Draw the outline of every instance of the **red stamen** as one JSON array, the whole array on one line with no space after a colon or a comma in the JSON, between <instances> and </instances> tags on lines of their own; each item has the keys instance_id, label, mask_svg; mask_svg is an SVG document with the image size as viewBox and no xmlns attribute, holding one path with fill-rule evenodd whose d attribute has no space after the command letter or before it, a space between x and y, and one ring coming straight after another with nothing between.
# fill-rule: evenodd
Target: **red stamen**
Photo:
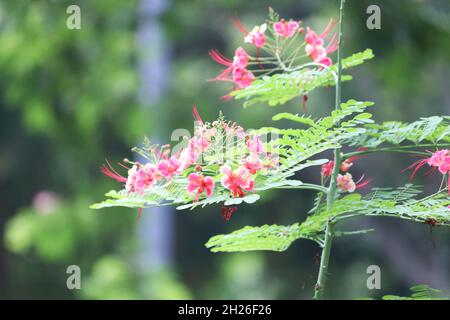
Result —
<instances>
[{"instance_id":1,"label":"red stamen","mask_svg":"<svg viewBox=\"0 0 450 320\"><path fill-rule=\"evenodd\" d=\"M143 209L144 208L140 208L138 213L138 217L136 223L137 224L138 224L142 215Z\"/></svg>"},{"instance_id":2,"label":"red stamen","mask_svg":"<svg viewBox=\"0 0 450 320\"><path fill-rule=\"evenodd\" d=\"M354 156L347 159L347 162L352 163L356 161L365 156L366 155L357 155L359 156ZM358 152L362 152L368 150L368 148L364 147L362 148L358 148L357 150Z\"/></svg>"},{"instance_id":3,"label":"red stamen","mask_svg":"<svg viewBox=\"0 0 450 320\"><path fill-rule=\"evenodd\" d=\"M413 163L413 164L406 168L401 171L402 173L407 170L413 170L412 174L410 175L410 179L413 179L420 168L427 164L428 160L428 158L424 158L426 159L421 159Z\"/></svg>"},{"instance_id":4,"label":"red stamen","mask_svg":"<svg viewBox=\"0 0 450 320\"><path fill-rule=\"evenodd\" d=\"M203 122L198 112L197 106L195 104L193 107L192 113L193 112L194 119L201 124L203 124Z\"/></svg>"},{"instance_id":5,"label":"red stamen","mask_svg":"<svg viewBox=\"0 0 450 320\"><path fill-rule=\"evenodd\" d=\"M220 64L227 66L232 66L232 61L229 59L225 57L216 50L211 50L210 49L209 54L213 60Z\"/></svg>"},{"instance_id":6,"label":"red stamen","mask_svg":"<svg viewBox=\"0 0 450 320\"><path fill-rule=\"evenodd\" d=\"M325 39L328 35L331 30L336 26L337 22L338 21L334 21L331 18L327 26L324 30L319 36L321 38Z\"/></svg>"},{"instance_id":7,"label":"red stamen","mask_svg":"<svg viewBox=\"0 0 450 320\"><path fill-rule=\"evenodd\" d=\"M337 50L338 46L338 43L337 34L333 34L332 38L331 38L329 43L326 48L326 52L329 53L331 53Z\"/></svg>"},{"instance_id":8,"label":"red stamen","mask_svg":"<svg viewBox=\"0 0 450 320\"><path fill-rule=\"evenodd\" d=\"M126 169L126 170L130 170L131 169L123 164L124 163L118 162L117 164L122 167Z\"/></svg>"},{"instance_id":9,"label":"red stamen","mask_svg":"<svg viewBox=\"0 0 450 320\"><path fill-rule=\"evenodd\" d=\"M235 17L230 17L230 19L233 23L239 30L241 32L245 34L246 36L249 33L246 28L242 25L239 19Z\"/></svg>"},{"instance_id":10,"label":"red stamen","mask_svg":"<svg viewBox=\"0 0 450 320\"><path fill-rule=\"evenodd\" d=\"M356 187L357 189L368 188L370 183L372 182L372 179L370 178L366 179L365 181L361 182L364 178L364 174L356 183Z\"/></svg>"},{"instance_id":11,"label":"red stamen","mask_svg":"<svg viewBox=\"0 0 450 320\"><path fill-rule=\"evenodd\" d=\"M101 166L100 169L102 173L119 182L126 182L127 180L128 179L124 177L118 173L117 172L110 164L107 159L105 159L108 166L108 167L104 165Z\"/></svg>"}]
</instances>

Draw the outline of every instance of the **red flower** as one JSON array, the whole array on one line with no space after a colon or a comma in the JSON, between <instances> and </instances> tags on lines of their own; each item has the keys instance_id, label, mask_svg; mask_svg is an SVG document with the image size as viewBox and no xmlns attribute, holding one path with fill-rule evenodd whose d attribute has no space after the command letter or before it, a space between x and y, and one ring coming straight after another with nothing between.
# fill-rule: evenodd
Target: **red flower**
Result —
<instances>
[{"instance_id":1,"label":"red flower","mask_svg":"<svg viewBox=\"0 0 450 320\"><path fill-rule=\"evenodd\" d=\"M327 177L331 176L334 168L334 161L329 161L329 162L322 165L322 168L321 173L323 177Z\"/></svg>"}]
</instances>

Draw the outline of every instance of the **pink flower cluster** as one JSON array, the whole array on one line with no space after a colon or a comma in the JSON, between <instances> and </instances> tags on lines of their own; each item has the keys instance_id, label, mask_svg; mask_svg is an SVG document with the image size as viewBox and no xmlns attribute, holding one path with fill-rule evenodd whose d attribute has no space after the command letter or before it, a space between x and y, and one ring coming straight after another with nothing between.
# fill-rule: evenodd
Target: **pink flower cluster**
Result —
<instances>
[{"instance_id":1,"label":"pink flower cluster","mask_svg":"<svg viewBox=\"0 0 450 320\"><path fill-rule=\"evenodd\" d=\"M234 169L229 165L225 165L221 166L220 171L222 173L221 180L222 186L230 191L233 197L243 197L246 191L252 191L254 187L254 175L256 175L258 171L276 167L277 163L277 159L271 158L269 154L266 153L262 142L259 136L255 135L247 137L245 144L247 149L245 153L249 155L242 159L240 165Z\"/></svg>"},{"instance_id":2,"label":"pink flower cluster","mask_svg":"<svg viewBox=\"0 0 450 320\"><path fill-rule=\"evenodd\" d=\"M208 197L212 196L216 187L216 181L220 180L221 186L230 192L232 197L243 197L245 193L254 189L254 177L259 171L274 168L277 164L277 159L266 153L263 143L258 135L246 135L243 128L234 123L226 122L221 119L204 125L194 107L194 115L200 125L196 128L194 136L188 141L187 146L169 157L170 151L169 146L149 148L152 150L152 158L157 159L155 163L142 164L138 162L134 162L131 168L124 167L128 169L128 174L126 178L122 176L109 165L101 168L103 173L116 180L125 184L126 192L142 195L156 185L163 186L171 182L174 176L185 177L187 192L193 195L197 202L202 195ZM220 156L216 155L217 150L213 149L216 145L223 146L223 141L218 139L236 141L238 150L237 154L238 158L234 158L230 161L223 164ZM203 164L203 156L208 156L207 164Z\"/></svg>"},{"instance_id":3,"label":"pink flower cluster","mask_svg":"<svg viewBox=\"0 0 450 320\"><path fill-rule=\"evenodd\" d=\"M234 83L233 90L238 90L243 89L251 85L255 79L280 71L286 71L287 66L294 68L297 65L301 64L304 54L300 50L296 51L292 54L288 52L284 52L284 48L291 46L283 41L292 39L298 34L304 33L304 29L301 25L302 21L288 20L282 19L275 21L271 21L255 26L249 31L243 26L239 20L232 18L233 21L236 26L244 35L244 42L254 46L256 53L254 57L250 56L242 47L237 48L233 59L228 59L215 50L211 50L209 53L213 60L227 68L217 76L211 80L216 81L226 81ZM336 35L333 35L327 46L325 41L335 24L331 21L322 33L318 35L308 26L305 40L301 39L296 46L300 47L304 44L307 55L315 62L330 66L333 62L328 55L337 49L337 44ZM261 49L264 49L264 53L269 56L260 57ZM250 70L249 65L253 65L259 69ZM271 35L266 34L269 29L272 31ZM224 98L230 98L230 95L225 95Z\"/></svg>"},{"instance_id":4,"label":"pink flower cluster","mask_svg":"<svg viewBox=\"0 0 450 320\"><path fill-rule=\"evenodd\" d=\"M305 49L306 54L315 62L328 66L332 66L332 60L327 55L337 50L338 44L336 34L333 35L327 46L325 46L325 40L335 25L331 19L328 25L323 32L319 35L309 27L307 28L305 40L306 44Z\"/></svg>"}]
</instances>

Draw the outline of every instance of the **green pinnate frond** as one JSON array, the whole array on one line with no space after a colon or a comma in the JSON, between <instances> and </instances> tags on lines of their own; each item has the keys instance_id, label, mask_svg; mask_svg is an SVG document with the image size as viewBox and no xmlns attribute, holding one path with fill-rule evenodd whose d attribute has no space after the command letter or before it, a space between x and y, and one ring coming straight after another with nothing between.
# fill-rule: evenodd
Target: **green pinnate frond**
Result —
<instances>
[{"instance_id":1,"label":"green pinnate frond","mask_svg":"<svg viewBox=\"0 0 450 320\"><path fill-rule=\"evenodd\" d=\"M421 198L416 197L420 192L418 187L411 185L405 185L407 186L395 189L382 188L384 189L374 189L374 191L364 197L356 193L342 198L335 201L329 212L324 207L322 213L328 212L329 215L338 218L345 216L379 216L394 217L422 223L429 223L431 220L435 226L446 226L450 225L450 211L448 207L450 204L450 199L446 190L442 190L432 195Z\"/></svg>"},{"instance_id":2,"label":"green pinnate frond","mask_svg":"<svg viewBox=\"0 0 450 320\"><path fill-rule=\"evenodd\" d=\"M291 243L299 238L299 225L297 224L288 226L272 225L266 225L259 227L253 227L247 226L230 234L221 235L217 235L211 238L205 245L208 248L213 252L239 252L264 250L269 251L285 251L291 244Z\"/></svg>"},{"instance_id":3,"label":"green pinnate frond","mask_svg":"<svg viewBox=\"0 0 450 320\"><path fill-rule=\"evenodd\" d=\"M314 240L322 246L326 226L328 221L339 221L345 219L361 216L374 216L399 218L420 223L425 223L434 226L450 226L450 211L448 207L450 204L450 198L445 190L423 198L417 197L421 192L419 187L410 184L399 188L385 188L375 189L367 195L363 196L358 193L353 193L336 200L328 211L326 204L320 204L318 212L314 214L309 215L305 221L300 225L300 232L303 238L308 238Z\"/></svg>"},{"instance_id":4,"label":"green pinnate frond","mask_svg":"<svg viewBox=\"0 0 450 320\"><path fill-rule=\"evenodd\" d=\"M370 113L363 113L366 108L373 105L373 102L364 101L364 102L351 99L345 103L341 103L340 109L332 111L331 115L317 120L309 116L294 114L286 112L276 114L272 118L272 120L277 121L284 119L299 123L304 124L308 126L320 126L324 127L329 128L335 125L347 117L356 113L360 113L354 118L363 122L371 123L374 121L370 120L372 116Z\"/></svg>"},{"instance_id":5,"label":"green pinnate frond","mask_svg":"<svg viewBox=\"0 0 450 320\"><path fill-rule=\"evenodd\" d=\"M441 144L450 146L450 117L446 116L434 116L423 118L417 121L411 123L396 121L390 121L379 124L367 124L365 127L368 131L354 139L344 141L352 146L359 146L371 148L375 148L384 144L397 145L409 143L419 147L423 144L432 145L436 145Z\"/></svg>"},{"instance_id":6,"label":"green pinnate frond","mask_svg":"<svg viewBox=\"0 0 450 320\"><path fill-rule=\"evenodd\" d=\"M359 127L371 121L369 113L364 113L365 109L373 104L372 102L359 102L354 100L350 100L342 104L340 109L332 112L330 116L316 120L315 123L306 129L285 129L263 128L255 132L266 134L270 133L279 135L280 157L280 161L279 172L280 176L289 177L299 170L303 169L304 161L324 151L340 147L340 141L345 138L349 139L363 134L365 129ZM297 122L300 117L291 114L290 118Z\"/></svg>"},{"instance_id":7,"label":"green pinnate frond","mask_svg":"<svg viewBox=\"0 0 450 320\"><path fill-rule=\"evenodd\" d=\"M387 295L383 296L382 300L448 300L449 298L440 290L432 288L427 285L417 285L410 288L412 293L409 297L405 297L393 295Z\"/></svg>"}]
</instances>

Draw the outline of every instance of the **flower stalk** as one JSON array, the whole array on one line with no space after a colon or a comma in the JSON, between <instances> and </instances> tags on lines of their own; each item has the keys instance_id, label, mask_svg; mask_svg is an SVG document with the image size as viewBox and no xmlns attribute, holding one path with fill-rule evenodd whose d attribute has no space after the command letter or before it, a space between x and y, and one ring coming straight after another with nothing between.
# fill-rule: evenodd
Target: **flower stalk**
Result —
<instances>
[{"instance_id":1,"label":"flower stalk","mask_svg":"<svg viewBox=\"0 0 450 320\"><path fill-rule=\"evenodd\" d=\"M332 218L330 218L327 223L325 232L324 245L322 252L318 278L315 287L314 299L319 300L323 299L325 290L328 271L329 261L334 234L334 222ZM340 0L339 30L338 31L337 56L337 63L338 67L336 87L335 106L336 111L340 108L341 100L341 86L342 64L342 46L343 24L345 0ZM334 202L337 196L337 179L339 172L339 168L341 164L341 150L339 148L334 150L334 167L327 193L327 210L331 210Z\"/></svg>"}]
</instances>

